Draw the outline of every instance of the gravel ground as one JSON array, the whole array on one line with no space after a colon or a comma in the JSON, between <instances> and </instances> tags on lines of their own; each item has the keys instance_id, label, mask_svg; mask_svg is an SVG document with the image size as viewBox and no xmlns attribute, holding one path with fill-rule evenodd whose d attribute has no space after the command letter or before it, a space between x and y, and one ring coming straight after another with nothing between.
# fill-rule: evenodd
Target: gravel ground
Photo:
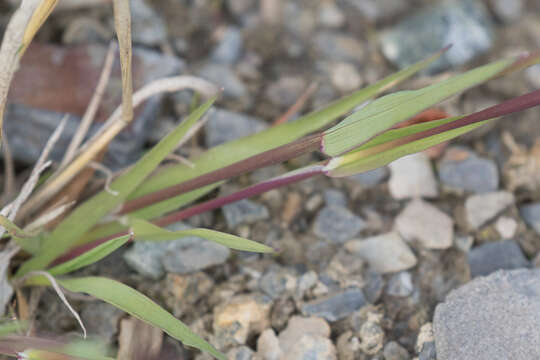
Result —
<instances>
[{"instance_id":1,"label":"gravel ground","mask_svg":"<svg viewBox=\"0 0 540 360\"><path fill-rule=\"evenodd\" d=\"M191 238L155 245L137 244L86 269L83 273L113 276L151 296L232 359L371 359L400 360L533 359L540 358L540 271L533 268L540 266L540 121L540 108L506 118L453 142L443 149L408 156L380 169L343 179L315 178L198 216L174 227L203 226L237 234L282 249L277 256L243 253ZM445 1L411 0L300 0L294 1L212 0L132 0L134 41L136 48L136 88L152 79L178 73L196 74L224 86L224 93L199 140L181 153L187 157L207 148L267 128L296 101L312 82L319 85L301 113L317 108L346 93L366 85L453 42L453 47L439 62L401 88L416 88L473 66L540 47L540 3L532 0L467 0ZM57 12L38 36L39 45L31 47L16 81L6 123L6 133L21 168L35 160L41 146L65 111L72 113L64 142L70 140L89 94L75 95L82 81L94 81L113 30L110 6L99 6L91 9ZM193 95L185 92L152 100L138 111L136 124L114 144L105 161L111 167L120 167L140 156L145 147L157 141L188 111ZM135 327L160 348L135 358L206 360L209 356L186 348L157 331L147 329L110 305L89 301L75 301L90 332L115 347ZM520 73L498 79L440 105L450 115L471 112L540 87L540 64ZM77 324L52 292L46 291L42 299L37 324L42 333L64 334L77 331ZM221 187L223 193L286 171L281 165L245 176ZM102 107L103 116L116 105L113 94ZM291 160L290 167L314 161L315 156ZM71 72L62 67L62 59L70 59L78 67ZM118 81L112 82L109 92L118 94ZM60 75L49 75L56 61ZM0 15L0 31L8 16Z\"/></svg>"}]
</instances>

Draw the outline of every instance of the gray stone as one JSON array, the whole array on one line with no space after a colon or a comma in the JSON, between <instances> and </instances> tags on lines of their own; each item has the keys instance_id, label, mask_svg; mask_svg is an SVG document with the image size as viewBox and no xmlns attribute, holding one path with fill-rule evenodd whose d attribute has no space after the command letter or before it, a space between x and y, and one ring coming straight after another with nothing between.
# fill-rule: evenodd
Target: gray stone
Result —
<instances>
[{"instance_id":1,"label":"gray stone","mask_svg":"<svg viewBox=\"0 0 540 360\"><path fill-rule=\"evenodd\" d=\"M540 202L536 203L532 203L520 207L520 213L526 223L538 234L540 234Z\"/></svg>"},{"instance_id":2,"label":"gray stone","mask_svg":"<svg viewBox=\"0 0 540 360\"><path fill-rule=\"evenodd\" d=\"M106 56L107 48L98 44L70 47L62 47L40 44L33 48L32 60L22 64L19 74L26 74L17 82L21 88L31 81L35 91L43 94L40 98L33 94L29 95L24 89L13 87L11 103L7 108L4 126L5 135L10 141L13 159L28 164L35 163L47 141L66 113L60 109L85 109L93 91L86 92L73 89L72 74L68 69L85 72L85 76L98 76L101 69L101 63ZM121 168L136 161L142 154L142 149L145 144L154 120L160 107L163 96L157 95L148 100L136 111L133 123L113 139L103 161L105 165L114 170ZM182 72L185 65L180 59L170 56L166 56L151 50L134 48L133 53L134 74L133 81L136 89L153 80ZM116 85L120 83L120 69L115 66L105 93L105 99L99 109L97 119L89 131L89 136L96 133L101 126L100 122L116 108L118 92ZM68 120L67 125L51 154L53 160L60 161L80 122L80 118L72 114ZM50 83L45 90L35 86ZM57 103L51 103L50 98L58 98Z\"/></svg>"},{"instance_id":3,"label":"gray stone","mask_svg":"<svg viewBox=\"0 0 540 360\"><path fill-rule=\"evenodd\" d=\"M469 196L465 203L466 216L469 223L474 229L478 229L485 224L496 217L500 213L508 207L513 204L515 200L513 194L505 191L498 191L500 192L495 192Z\"/></svg>"},{"instance_id":4,"label":"gray stone","mask_svg":"<svg viewBox=\"0 0 540 360\"><path fill-rule=\"evenodd\" d=\"M412 280L412 275L408 272L404 271L392 275L388 281L386 292L389 295L399 297L405 297L409 296L413 293L414 289L413 281Z\"/></svg>"},{"instance_id":5,"label":"gray stone","mask_svg":"<svg viewBox=\"0 0 540 360\"><path fill-rule=\"evenodd\" d=\"M352 253L357 255L364 260L376 271L383 274L406 270L415 266L417 262L416 256L398 234L394 232L388 233L368 238L364 240L351 240L345 244L345 248Z\"/></svg>"},{"instance_id":6,"label":"gray stone","mask_svg":"<svg viewBox=\"0 0 540 360\"><path fill-rule=\"evenodd\" d=\"M133 247L124 254L124 259L129 266L142 275L155 280L160 279L167 272L179 274L185 274L195 272L206 268L224 263L230 254L230 250L225 246L197 237L184 237L177 240L157 242L136 242ZM189 229L190 227L182 223L177 223L167 227L174 231Z\"/></svg>"},{"instance_id":7,"label":"gray stone","mask_svg":"<svg viewBox=\"0 0 540 360\"><path fill-rule=\"evenodd\" d=\"M362 289L368 302L372 304L376 303L378 301L382 294L385 286L385 282L381 274L372 270L368 269L364 275L363 273L365 284Z\"/></svg>"},{"instance_id":8,"label":"gray stone","mask_svg":"<svg viewBox=\"0 0 540 360\"><path fill-rule=\"evenodd\" d=\"M218 45L214 48L211 54L211 59L213 62L230 65L236 63L240 56L243 48L243 36L241 30L238 28L233 26L229 26L220 33L220 37Z\"/></svg>"},{"instance_id":9,"label":"gray stone","mask_svg":"<svg viewBox=\"0 0 540 360\"><path fill-rule=\"evenodd\" d=\"M251 224L257 221L268 219L269 215L268 209L263 205L257 203L250 200L245 199L223 206L223 211L228 227L232 229L241 224Z\"/></svg>"},{"instance_id":10,"label":"gray stone","mask_svg":"<svg viewBox=\"0 0 540 360\"><path fill-rule=\"evenodd\" d=\"M195 237L187 237L171 242L168 247L162 258L162 263L165 271L178 274L186 274L196 272L213 266L222 264L226 261L230 254L229 248L219 244L210 241Z\"/></svg>"},{"instance_id":11,"label":"gray stone","mask_svg":"<svg viewBox=\"0 0 540 360\"><path fill-rule=\"evenodd\" d=\"M271 103L280 107L287 107L292 106L306 89L306 81L300 76L283 76L270 84L265 91L266 96Z\"/></svg>"},{"instance_id":12,"label":"gray stone","mask_svg":"<svg viewBox=\"0 0 540 360\"><path fill-rule=\"evenodd\" d=\"M336 3L332 1L325 1L320 3L319 8L318 16L318 20L321 25L325 27L332 28L337 28L342 27L345 23L345 15Z\"/></svg>"},{"instance_id":13,"label":"gray stone","mask_svg":"<svg viewBox=\"0 0 540 360\"><path fill-rule=\"evenodd\" d=\"M366 304L366 300L362 291L357 288L349 288L349 289L318 299L312 301L304 304L301 309L302 313L308 316L313 316L322 317L329 321L336 321L345 318Z\"/></svg>"},{"instance_id":14,"label":"gray stone","mask_svg":"<svg viewBox=\"0 0 540 360\"><path fill-rule=\"evenodd\" d=\"M167 32L166 25L163 19L156 13L152 7L148 5L146 1L142 0L130 0L131 16L132 38L134 43L138 43L149 46L157 46L163 44L167 41Z\"/></svg>"},{"instance_id":15,"label":"gray stone","mask_svg":"<svg viewBox=\"0 0 540 360\"><path fill-rule=\"evenodd\" d=\"M482 2L477 0L458 0L454 1L445 1L419 11L385 32L380 37L381 47L384 55L392 62L401 68L412 64L433 54L449 44L454 45L442 57L429 67L429 71L433 73L464 64L478 55L487 51L493 45L493 38L491 22L489 16Z\"/></svg>"},{"instance_id":16,"label":"gray stone","mask_svg":"<svg viewBox=\"0 0 540 360\"><path fill-rule=\"evenodd\" d=\"M420 199L416 199L411 201L401 213L397 217L395 223L397 231L407 240L417 240L424 247L430 249L446 249L452 246L453 240L453 219L433 205Z\"/></svg>"},{"instance_id":17,"label":"gray stone","mask_svg":"<svg viewBox=\"0 0 540 360\"><path fill-rule=\"evenodd\" d=\"M540 64L538 64L532 66L525 70L526 78L529 83L534 87L537 89L540 89Z\"/></svg>"},{"instance_id":18,"label":"gray stone","mask_svg":"<svg viewBox=\"0 0 540 360\"><path fill-rule=\"evenodd\" d=\"M364 58L365 52L363 46L355 37L338 32L326 31L321 31L314 35L313 41L316 51L322 56L331 60L358 63Z\"/></svg>"},{"instance_id":19,"label":"gray stone","mask_svg":"<svg viewBox=\"0 0 540 360\"><path fill-rule=\"evenodd\" d=\"M315 235L337 244L341 244L354 237L359 234L362 230L366 228L366 224L364 220L351 212L346 208L334 206L324 206L319 212L314 222L313 229Z\"/></svg>"},{"instance_id":20,"label":"gray stone","mask_svg":"<svg viewBox=\"0 0 540 360\"><path fill-rule=\"evenodd\" d=\"M199 76L208 80L223 88L223 93L226 97L233 98L241 98L247 95L248 93L246 86L233 70L228 65L213 63L209 63L199 70Z\"/></svg>"},{"instance_id":21,"label":"gray stone","mask_svg":"<svg viewBox=\"0 0 540 360\"><path fill-rule=\"evenodd\" d=\"M388 167L384 166L379 168L362 173L356 174L349 177L349 178L354 180L358 182L363 186L369 188L373 187L380 184L386 180L389 176L389 172Z\"/></svg>"},{"instance_id":22,"label":"gray stone","mask_svg":"<svg viewBox=\"0 0 540 360\"><path fill-rule=\"evenodd\" d=\"M345 208L347 207L347 198L344 193L338 190L334 189L328 189L324 190L324 200L326 205L329 206L333 206Z\"/></svg>"},{"instance_id":23,"label":"gray stone","mask_svg":"<svg viewBox=\"0 0 540 360\"><path fill-rule=\"evenodd\" d=\"M530 266L529 262L525 257L519 245L514 240L502 240L504 241L492 242L483 244L472 249L468 255L468 261L472 277L488 275L497 270L511 270L521 268L526 268Z\"/></svg>"},{"instance_id":24,"label":"gray stone","mask_svg":"<svg viewBox=\"0 0 540 360\"><path fill-rule=\"evenodd\" d=\"M430 198L438 196L438 191L437 184L430 161L426 154L422 153L418 153L403 157L389 164L391 174L389 182L389 189L392 196L396 199L402 199L420 197L426 197Z\"/></svg>"},{"instance_id":25,"label":"gray stone","mask_svg":"<svg viewBox=\"0 0 540 360\"><path fill-rule=\"evenodd\" d=\"M232 349L227 352L227 359L232 360L252 360L255 354L253 350L246 346L239 346L241 347L236 347Z\"/></svg>"},{"instance_id":26,"label":"gray stone","mask_svg":"<svg viewBox=\"0 0 540 360\"><path fill-rule=\"evenodd\" d=\"M324 360L337 360L336 350L331 340L319 336L306 334L301 337L296 344L292 347L290 351L283 356L283 360L319 359Z\"/></svg>"},{"instance_id":27,"label":"gray stone","mask_svg":"<svg viewBox=\"0 0 540 360\"><path fill-rule=\"evenodd\" d=\"M302 336L308 334L308 335L319 336L323 338L329 338L331 331L330 327L326 321L319 317L310 317L306 318L299 316L292 316L289 320L285 329L281 331L278 337L281 350L286 353L299 341Z\"/></svg>"},{"instance_id":28,"label":"gray stone","mask_svg":"<svg viewBox=\"0 0 540 360\"><path fill-rule=\"evenodd\" d=\"M282 352L279 341L273 329L270 328L263 331L257 340L257 355L259 356L264 360L278 360L282 357Z\"/></svg>"},{"instance_id":29,"label":"gray stone","mask_svg":"<svg viewBox=\"0 0 540 360\"><path fill-rule=\"evenodd\" d=\"M261 120L257 118L248 116L222 109L217 109L209 114L209 119L205 128L205 142L208 147L212 147L256 133L266 129L267 125Z\"/></svg>"},{"instance_id":30,"label":"gray stone","mask_svg":"<svg viewBox=\"0 0 540 360\"><path fill-rule=\"evenodd\" d=\"M529 270L499 271L487 277L480 277L451 292L444 303L438 305L435 311L434 324L437 359L442 360L458 359L463 360L500 360L507 359L524 360L540 358L540 331L538 325L540 321L540 269Z\"/></svg>"},{"instance_id":31,"label":"gray stone","mask_svg":"<svg viewBox=\"0 0 540 360\"><path fill-rule=\"evenodd\" d=\"M329 65L329 69L330 77L332 83L335 88L342 93L350 92L356 90L360 88L363 82L362 78L355 66L349 63L341 62L337 62Z\"/></svg>"},{"instance_id":32,"label":"gray stone","mask_svg":"<svg viewBox=\"0 0 540 360\"><path fill-rule=\"evenodd\" d=\"M245 15L248 12L254 8L257 3L257 0L227 0L226 2L228 6L228 8L234 15L239 16Z\"/></svg>"},{"instance_id":33,"label":"gray stone","mask_svg":"<svg viewBox=\"0 0 540 360\"><path fill-rule=\"evenodd\" d=\"M433 340L432 342L428 342L423 345L422 349L419 354L418 359L419 360L437 360L437 356L435 343Z\"/></svg>"},{"instance_id":34,"label":"gray stone","mask_svg":"<svg viewBox=\"0 0 540 360\"><path fill-rule=\"evenodd\" d=\"M295 275L287 269L276 266L273 266L263 274L259 280L259 289L273 299L276 299L284 295L293 293L297 286L297 279Z\"/></svg>"},{"instance_id":35,"label":"gray stone","mask_svg":"<svg viewBox=\"0 0 540 360\"><path fill-rule=\"evenodd\" d=\"M151 242L136 241L132 248L124 253L124 259L129 266L140 274L151 279L157 280L164 276L165 272L162 262L162 258L166 251L168 245L163 242L159 242L155 243Z\"/></svg>"},{"instance_id":36,"label":"gray stone","mask_svg":"<svg viewBox=\"0 0 540 360\"><path fill-rule=\"evenodd\" d=\"M452 189L477 193L484 193L498 190L499 185L499 176L497 166L495 162L489 159L478 157L474 152L461 148L452 148L447 151L445 156L438 167L438 174L443 185Z\"/></svg>"},{"instance_id":37,"label":"gray stone","mask_svg":"<svg viewBox=\"0 0 540 360\"><path fill-rule=\"evenodd\" d=\"M406 360L410 359L408 351L398 343L395 341L389 341L384 347L383 351L384 359L387 360Z\"/></svg>"},{"instance_id":38,"label":"gray stone","mask_svg":"<svg viewBox=\"0 0 540 360\"><path fill-rule=\"evenodd\" d=\"M525 7L523 0L515 0L511 1L503 0L490 0L490 4L498 19L502 20L503 22L510 23L517 21L522 15Z\"/></svg>"},{"instance_id":39,"label":"gray stone","mask_svg":"<svg viewBox=\"0 0 540 360\"><path fill-rule=\"evenodd\" d=\"M96 335L110 344L114 342L118 330L119 322L124 313L123 311L109 304L101 302L92 302L86 304L81 312L81 318L89 334Z\"/></svg>"},{"instance_id":40,"label":"gray stone","mask_svg":"<svg viewBox=\"0 0 540 360\"><path fill-rule=\"evenodd\" d=\"M409 3L405 0L364 0L360 1L356 0L347 0L347 3L360 13L361 16L372 22L384 21L388 19L404 13L409 8Z\"/></svg>"}]
</instances>

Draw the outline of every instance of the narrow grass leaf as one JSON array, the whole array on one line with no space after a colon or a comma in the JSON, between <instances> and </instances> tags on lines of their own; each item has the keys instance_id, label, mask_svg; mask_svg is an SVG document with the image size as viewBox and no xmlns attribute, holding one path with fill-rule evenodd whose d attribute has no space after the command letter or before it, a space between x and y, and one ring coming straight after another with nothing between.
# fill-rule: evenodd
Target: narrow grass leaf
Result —
<instances>
[{"instance_id":1,"label":"narrow grass leaf","mask_svg":"<svg viewBox=\"0 0 540 360\"><path fill-rule=\"evenodd\" d=\"M270 253L274 251L271 247L244 238L229 234L208 229L192 229L177 231L170 231L161 228L151 223L141 219L133 219L131 223L135 241L165 241L176 240L183 237L199 237L225 246L237 250L264 253Z\"/></svg>"},{"instance_id":2,"label":"narrow grass leaf","mask_svg":"<svg viewBox=\"0 0 540 360\"><path fill-rule=\"evenodd\" d=\"M206 102L195 111L183 122L148 152L134 165L112 183L110 187L119 194L113 195L104 190L94 196L72 211L53 231L44 241L42 252L22 265L16 276L23 275L30 271L43 269L52 261L74 245L78 238L93 227L98 221L125 201L129 194L146 179L172 150L176 148L179 143L189 131L214 102L215 98Z\"/></svg>"},{"instance_id":3,"label":"narrow grass leaf","mask_svg":"<svg viewBox=\"0 0 540 360\"><path fill-rule=\"evenodd\" d=\"M131 239L131 235L127 235L112 239L73 259L59 265L55 266L48 270L49 274L56 276L69 273L94 263L104 258L125 244Z\"/></svg>"},{"instance_id":4,"label":"narrow grass leaf","mask_svg":"<svg viewBox=\"0 0 540 360\"><path fill-rule=\"evenodd\" d=\"M424 68L440 57L446 48L431 57L393 74L372 85L366 87L338 100L322 109L303 116L296 120L272 127L259 133L214 147L193 161L195 167L188 169L182 165L172 166L152 176L129 197L130 200L169 187L232 164L236 162L291 142L331 124L334 121L368 100L400 83Z\"/></svg>"},{"instance_id":5,"label":"narrow grass leaf","mask_svg":"<svg viewBox=\"0 0 540 360\"><path fill-rule=\"evenodd\" d=\"M392 146L388 149L384 149L385 143L368 147L362 150L355 150L334 158L329 162L325 168L326 174L332 177L343 177L371 170L385 165L401 157L427 149L438 144L452 139L479 127L490 120L480 122L421 139L399 146ZM406 134L406 131L396 131L393 135ZM457 120L461 117L442 120ZM420 132L416 131L403 136L406 136ZM377 148L381 150L372 151ZM444 123L441 120L436 122ZM379 146L383 145L382 150ZM398 129L405 130L408 128ZM420 130L421 127L416 130Z\"/></svg>"},{"instance_id":6,"label":"narrow grass leaf","mask_svg":"<svg viewBox=\"0 0 540 360\"><path fill-rule=\"evenodd\" d=\"M154 302L149 298L135 290L121 283L114 280L100 277L84 277L82 278L59 279L58 282L69 291L82 293L86 293L104 301L122 310L137 318L161 329L172 337L180 341L185 345L194 347L207 352L220 360L224 360L227 358L203 339L194 333L183 323Z\"/></svg>"},{"instance_id":7,"label":"narrow grass leaf","mask_svg":"<svg viewBox=\"0 0 540 360\"><path fill-rule=\"evenodd\" d=\"M325 132L323 140L323 151L330 156L337 156L355 148L398 123L439 102L451 96L490 79L515 63L515 60L502 60L469 71L465 73L415 91L403 91L388 95L376 100Z\"/></svg>"}]
</instances>

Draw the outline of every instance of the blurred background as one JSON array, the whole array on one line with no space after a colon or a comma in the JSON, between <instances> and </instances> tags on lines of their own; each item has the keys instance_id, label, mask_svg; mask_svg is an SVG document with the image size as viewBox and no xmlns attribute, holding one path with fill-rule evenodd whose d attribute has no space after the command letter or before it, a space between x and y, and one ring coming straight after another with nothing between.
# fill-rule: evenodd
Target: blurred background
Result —
<instances>
[{"instance_id":1,"label":"blurred background","mask_svg":"<svg viewBox=\"0 0 540 360\"><path fill-rule=\"evenodd\" d=\"M277 359L275 348L290 349L285 359L412 359L435 359L434 338L428 336L435 308L450 291L474 278L497 270L540 266L540 108L534 109L494 122L445 146L397 162L392 165L346 179L314 179L190 219L188 224L232 232L283 250L276 258L183 244L168 248L133 246L84 271L88 274L99 274L119 279L151 296L234 359ZM482 64L540 49L540 0L512 0L131 0L134 53L134 83L136 89L157 78L180 74L200 75L225 89L202 134L179 153L186 157L195 156L205 149L253 133L314 110L344 95L370 84L451 44L452 48L437 63L397 89L416 89ZM112 7L109 0L62 0L25 55L11 90L5 130L21 179L65 113L70 113L68 125L53 153L60 160L94 91L110 41L114 38ZM137 110L135 122L112 143L104 163L115 171L131 163L172 129L199 99L191 91L154 97ZM74 301L90 331L116 346L122 336L139 336L145 359L206 359L206 355L190 352L159 332L121 322L134 320L109 305L95 302ZM540 64L521 72L499 78L439 105L428 117L470 113L540 87ZM52 292L45 293L38 316L38 330L59 335L77 330L77 324ZM122 93L118 61L91 134L120 103ZM285 166L274 166L229 182L219 190L221 194L285 172ZM512 325L501 323L473 329L454 324L473 347L476 335ZM0 0L0 33L5 28L13 7L12 1ZM289 162L289 169L321 159L312 154ZM388 241L387 252L368 244ZM513 303L501 295L500 310ZM439 339L453 338L454 333L437 333ZM440 321L452 325L452 312ZM320 332L301 337L315 328ZM451 311L465 313L459 306ZM231 325L228 319L242 319Z\"/></svg>"}]
</instances>

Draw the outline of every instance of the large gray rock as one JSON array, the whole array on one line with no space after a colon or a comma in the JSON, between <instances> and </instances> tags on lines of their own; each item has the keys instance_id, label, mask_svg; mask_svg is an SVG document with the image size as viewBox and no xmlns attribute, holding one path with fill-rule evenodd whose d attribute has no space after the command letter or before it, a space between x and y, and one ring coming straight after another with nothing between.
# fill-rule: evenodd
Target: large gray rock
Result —
<instances>
[{"instance_id":1,"label":"large gray rock","mask_svg":"<svg viewBox=\"0 0 540 360\"><path fill-rule=\"evenodd\" d=\"M477 0L458 0L440 2L435 5L417 12L397 25L383 33L380 37L381 48L385 56L399 67L404 67L412 64L438 51L451 43L453 47L428 68L433 73L463 64L489 49L493 42L493 37L489 15L481 1Z\"/></svg>"},{"instance_id":2,"label":"large gray rock","mask_svg":"<svg viewBox=\"0 0 540 360\"><path fill-rule=\"evenodd\" d=\"M439 304L435 310L434 325L437 359L442 360L504 360L508 359L521 360L540 359L540 288L540 269L529 270L499 271L487 277L478 278L451 292L444 303Z\"/></svg>"},{"instance_id":3,"label":"large gray rock","mask_svg":"<svg viewBox=\"0 0 540 360\"><path fill-rule=\"evenodd\" d=\"M491 273L497 270L510 270L529 267L530 265L528 261L525 257L518 244L512 240L506 240L502 241L487 243L474 248L468 253L468 260L472 277L489 275Z\"/></svg>"}]
</instances>

